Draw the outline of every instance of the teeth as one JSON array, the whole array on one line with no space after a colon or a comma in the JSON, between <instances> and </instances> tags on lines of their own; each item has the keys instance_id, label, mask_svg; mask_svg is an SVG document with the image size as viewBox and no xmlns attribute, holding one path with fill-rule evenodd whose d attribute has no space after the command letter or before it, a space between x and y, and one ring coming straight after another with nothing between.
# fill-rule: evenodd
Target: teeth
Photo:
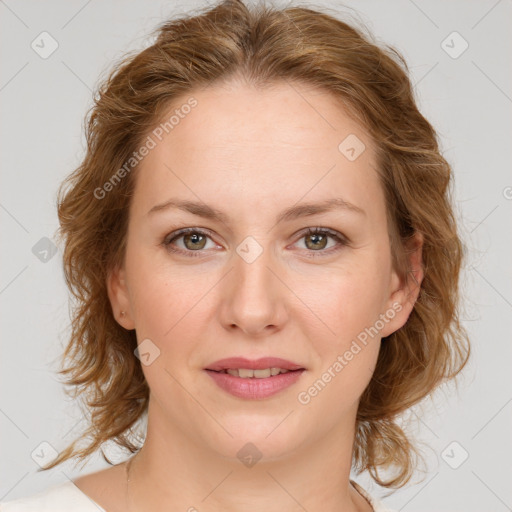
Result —
<instances>
[{"instance_id":1,"label":"teeth","mask_svg":"<svg viewBox=\"0 0 512 512\"><path fill-rule=\"evenodd\" d=\"M277 368L273 368L261 369L257 370L249 369L230 369L224 370L229 374L236 377L247 378L266 378L277 375L281 373L287 373L289 370Z\"/></svg>"}]
</instances>

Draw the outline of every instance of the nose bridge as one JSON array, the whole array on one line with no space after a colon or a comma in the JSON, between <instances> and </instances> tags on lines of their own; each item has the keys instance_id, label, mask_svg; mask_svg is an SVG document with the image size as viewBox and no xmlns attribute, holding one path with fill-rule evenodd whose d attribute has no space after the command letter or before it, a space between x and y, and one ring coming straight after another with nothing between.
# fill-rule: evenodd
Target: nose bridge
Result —
<instances>
[{"instance_id":1,"label":"nose bridge","mask_svg":"<svg viewBox=\"0 0 512 512\"><path fill-rule=\"evenodd\" d=\"M268 248L253 260L247 259L240 255L236 258L235 271L236 289L248 298L269 298L269 294L271 285L270 280L275 278L269 267L271 266L270 255Z\"/></svg>"},{"instance_id":2,"label":"nose bridge","mask_svg":"<svg viewBox=\"0 0 512 512\"><path fill-rule=\"evenodd\" d=\"M284 303L283 286L275 274L275 266L272 255L272 251L251 237L247 237L237 248L233 260L234 267L230 275L229 298L226 302L227 309L224 321L229 325L236 325L243 330L254 335L270 326L277 328L283 322Z\"/></svg>"}]
</instances>

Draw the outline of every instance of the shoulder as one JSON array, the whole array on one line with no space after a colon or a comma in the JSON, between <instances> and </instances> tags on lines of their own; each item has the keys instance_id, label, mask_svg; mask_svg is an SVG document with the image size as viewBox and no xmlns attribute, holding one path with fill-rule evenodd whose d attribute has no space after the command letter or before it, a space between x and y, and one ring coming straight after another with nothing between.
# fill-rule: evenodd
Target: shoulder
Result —
<instances>
[{"instance_id":1,"label":"shoulder","mask_svg":"<svg viewBox=\"0 0 512 512\"><path fill-rule=\"evenodd\" d=\"M358 492L366 499L373 509L374 512L396 512L385 505L379 500L371 496L363 487L353 480L350 480L351 483Z\"/></svg>"},{"instance_id":2,"label":"shoulder","mask_svg":"<svg viewBox=\"0 0 512 512\"><path fill-rule=\"evenodd\" d=\"M63 483L54 485L36 494L18 499L0 503L0 512L104 512L106 511L77 488L72 481L67 481Z\"/></svg>"}]
</instances>

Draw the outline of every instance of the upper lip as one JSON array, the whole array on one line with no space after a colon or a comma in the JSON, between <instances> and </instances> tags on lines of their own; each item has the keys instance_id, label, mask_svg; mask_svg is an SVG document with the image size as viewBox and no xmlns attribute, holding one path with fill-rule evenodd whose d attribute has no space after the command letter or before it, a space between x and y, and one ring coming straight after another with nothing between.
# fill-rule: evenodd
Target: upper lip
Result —
<instances>
[{"instance_id":1,"label":"upper lip","mask_svg":"<svg viewBox=\"0 0 512 512\"><path fill-rule=\"evenodd\" d=\"M289 370L294 370L305 369L304 367L291 361L275 357L263 357L255 360L251 360L241 357L233 357L219 360L213 363L208 365L206 369L209 370L219 371L227 369L265 369L274 367Z\"/></svg>"}]
</instances>

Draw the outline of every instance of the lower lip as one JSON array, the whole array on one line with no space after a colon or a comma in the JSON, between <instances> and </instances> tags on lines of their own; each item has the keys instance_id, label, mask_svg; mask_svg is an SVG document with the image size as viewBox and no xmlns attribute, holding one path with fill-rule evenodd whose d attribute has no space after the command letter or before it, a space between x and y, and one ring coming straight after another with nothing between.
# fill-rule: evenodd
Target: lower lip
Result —
<instances>
[{"instance_id":1,"label":"lower lip","mask_svg":"<svg viewBox=\"0 0 512 512\"><path fill-rule=\"evenodd\" d=\"M212 370L205 370L219 387L236 397L247 399L263 399L274 395L284 390L296 382L305 370L301 369L296 371L291 371L266 378L244 378L236 377L226 373L217 372Z\"/></svg>"}]
</instances>

